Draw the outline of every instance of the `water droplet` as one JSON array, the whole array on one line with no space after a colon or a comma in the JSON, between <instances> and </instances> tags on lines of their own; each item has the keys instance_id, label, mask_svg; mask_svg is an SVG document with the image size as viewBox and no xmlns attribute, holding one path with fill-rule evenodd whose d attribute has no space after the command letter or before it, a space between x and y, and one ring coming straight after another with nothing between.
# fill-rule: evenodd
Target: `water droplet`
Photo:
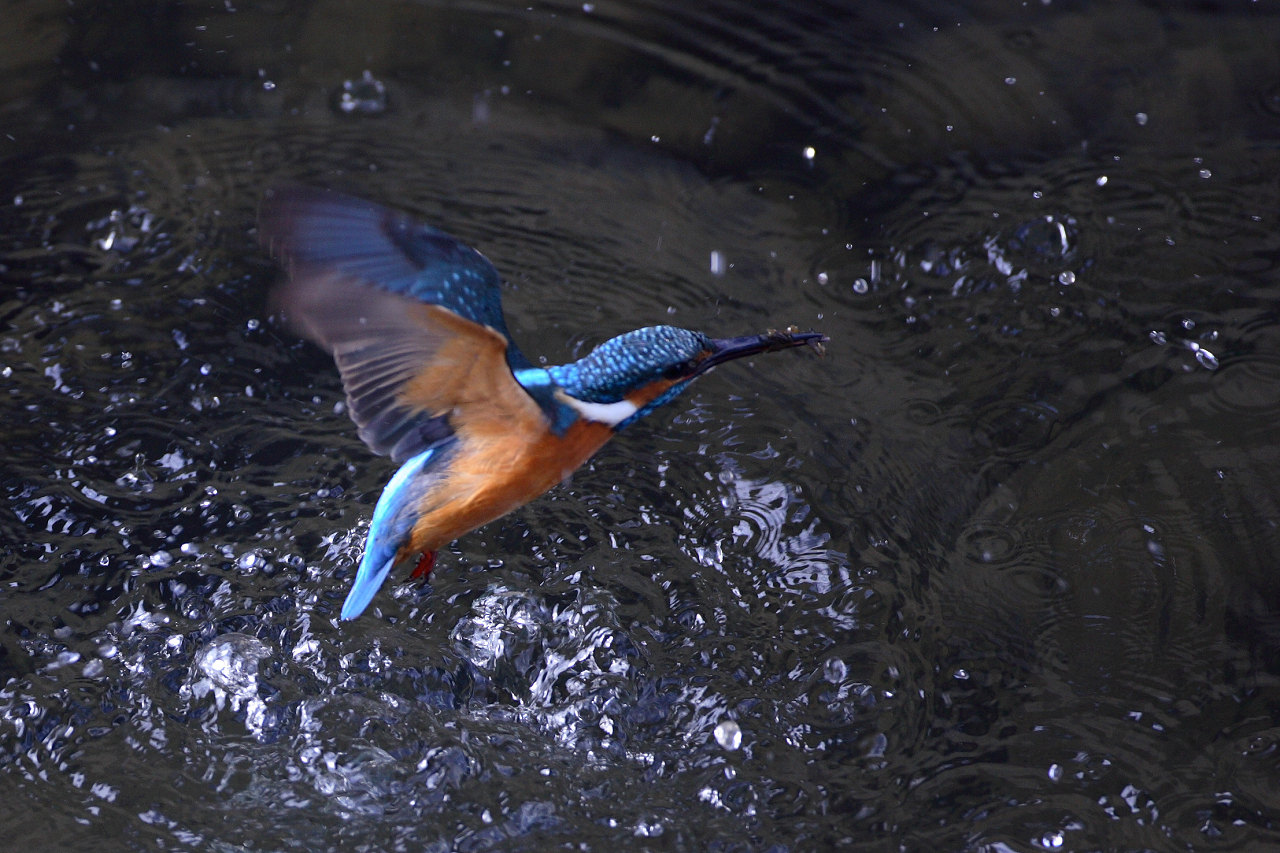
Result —
<instances>
[{"instance_id":1,"label":"water droplet","mask_svg":"<svg viewBox=\"0 0 1280 853\"><path fill-rule=\"evenodd\" d=\"M715 136L719 123L719 117L713 116L710 121L710 124L702 139L704 145L709 145L713 144Z\"/></svg>"},{"instance_id":2,"label":"water droplet","mask_svg":"<svg viewBox=\"0 0 1280 853\"><path fill-rule=\"evenodd\" d=\"M165 568L173 564L173 556L167 551L160 550L150 555L148 559L151 566L155 568Z\"/></svg>"},{"instance_id":3,"label":"water droplet","mask_svg":"<svg viewBox=\"0 0 1280 853\"><path fill-rule=\"evenodd\" d=\"M739 749L742 742L742 730L734 720L723 720L715 727L714 734L717 743L723 748L730 751Z\"/></svg>"},{"instance_id":4,"label":"water droplet","mask_svg":"<svg viewBox=\"0 0 1280 853\"><path fill-rule=\"evenodd\" d=\"M638 837L658 837L662 835L664 831L663 825L656 817L640 818L635 827L634 834Z\"/></svg>"},{"instance_id":5,"label":"water droplet","mask_svg":"<svg viewBox=\"0 0 1280 853\"><path fill-rule=\"evenodd\" d=\"M1210 370L1216 370L1219 364L1218 360L1214 354L1205 348L1201 347L1196 350L1195 354L1197 362L1202 366Z\"/></svg>"},{"instance_id":6,"label":"water droplet","mask_svg":"<svg viewBox=\"0 0 1280 853\"><path fill-rule=\"evenodd\" d=\"M1048 775L1051 780L1056 782L1060 780L1063 774L1062 767L1055 763L1049 766L1048 771Z\"/></svg>"},{"instance_id":7,"label":"water droplet","mask_svg":"<svg viewBox=\"0 0 1280 853\"><path fill-rule=\"evenodd\" d=\"M865 279L859 278L852 283L852 288L855 293L862 294L866 294L869 290L869 284Z\"/></svg>"},{"instance_id":8,"label":"water droplet","mask_svg":"<svg viewBox=\"0 0 1280 853\"><path fill-rule=\"evenodd\" d=\"M294 648L292 654L295 660L301 660L306 657L317 654L320 650L320 645L318 641L313 638L308 638L298 643Z\"/></svg>"},{"instance_id":9,"label":"water droplet","mask_svg":"<svg viewBox=\"0 0 1280 853\"><path fill-rule=\"evenodd\" d=\"M348 80L343 82L336 107L345 114L353 114L372 115L384 112L387 107L387 93L385 84L373 77L371 71L365 70L360 80Z\"/></svg>"},{"instance_id":10,"label":"water droplet","mask_svg":"<svg viewBox=\"0 0 1280 853\"><path fill-rule=\"evenodd\" d=\"M1149 337L1154 344L1161 345L1166 345L1168 341L1165 333L1157 330L1153 330L1149 333Z\"/></svg>"},{"instance_id":11,"label":"water droplet","mask_svg":"<svg viewBox=\"0 0 1280 853\"><path fill-rule=\"evenodd\" d=\"M717 250L713 250L710 254L710 270L713 275L723 275L727 268L726 260L724 254Z\"/></svg>"},{"instance_id":12,"label":"water droplet","mask_svg":"<svg viewBox=\"0 0 1280 853\"><path fill-rule=\"evenodd\" d=\"M1017 81L1015 77L1012 76L1004 78L1005 85L1015 85Z\"/></svg>"},{"instance_id":13,"label":"water droplet","mask_svg":"<svg viewBox=\"0 0 1280 853\"><path fill-rule=\"evenodd\" d=\"M65 650L58 654L54 660L47 664L46 669L52 671L70 665L79 661L82 656L77 652Z\"/></svg>"},{"instance_id":14,"label":"water droplet","mask_svg":"<svg viewBox=\"0 0 1280 853\"><path fill-rule=\"evenodd\" d=\"M1097 186L1101 187L1106 185L1108 181L1107 176L1101 176L1096 179Z\"/></svg>"},{"instance_id":15,"label":"water droplet","mask_svg":"<svg viewBox=\"0 0 1280 853\"><path fill-rule=\"evenodd\" d=\"M1075 272L1067 270L1060 273L1058 278L1059 283L1065 285L1071 285L1075 283L1076 279Z\"/></svg>"},{"instance_id":16,"label":"water droplet","mask_svg":"<svg viewBox=\"0 0 1280 853\"><path fill-rule=\"evenodd\" d=\"M838 684L846 678L847 674L847 666L841 658L834 657L827 660L824 666L824 678L829 682L833 684Z\"/></svg>"},{"instance_id":17,"label":"water droplet","mask_svg":"<svg viewBox=\"0 0 1280 853\"><path fill-rule=\"evenodd\" d=\"M1148 115L1144 112L1138 112L1135 116L1135 120L1139 126L1145 126L1148 122Z\"/></svg>"},{"instance_id":18,"label":"water droplet","mask_svg":"<svg viewBox=\"0 0 1280 853\"><path fill-rule=\"evenodd\" d=\"M259 662L271 656L271 650L257 638L245 634L229 633L218 637L199 651L195 657L196 666L216 685L237 696L245 697L255 695L257 688Z\"/></svg>"},{"instance_id":19,"label":"water droplet","mask_svg":"<svg viewBox=\"0 0 1280 853\"><path fill-rule=\"evenodd\" d=\"M806 146L803 150L803 155L806 161L812 162L816 155L816 148L812 146Z\"/></svg>"},{"instance_id":20,"label":"water droplet","mask_svg":"<svg viewBox=\"0 0 1280 853\"><path fill-rule=\"evenodd\" d=\"M825 272L819 272L817 276L817 280L820 285L824 285L828 284L829 280L829 275Z\"/></svg>"}]
</instances>

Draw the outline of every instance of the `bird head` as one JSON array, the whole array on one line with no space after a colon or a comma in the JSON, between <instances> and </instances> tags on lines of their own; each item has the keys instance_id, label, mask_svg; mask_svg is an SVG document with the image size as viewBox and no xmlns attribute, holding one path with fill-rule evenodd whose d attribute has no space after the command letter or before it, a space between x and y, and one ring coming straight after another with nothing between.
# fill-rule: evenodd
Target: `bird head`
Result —
<instances>
[{"instance_id":1,"label":"bird head","mask_svg":"<svg viewBox=\"0 0 1280 853\"><path fill-rule=\"evenodd\" d=\"M694 379L719 364L746 356L809 344L819 347L826 338L817 332L800 332L793 328L783 331L772 330L762 335L717 339L698 332L670 326L653 326L635 330L605 341L579 361L550 368L551 378L559 385L562 401L583 417L608 424L618 430L670 401Z\"/></svg>"}]
</instances>

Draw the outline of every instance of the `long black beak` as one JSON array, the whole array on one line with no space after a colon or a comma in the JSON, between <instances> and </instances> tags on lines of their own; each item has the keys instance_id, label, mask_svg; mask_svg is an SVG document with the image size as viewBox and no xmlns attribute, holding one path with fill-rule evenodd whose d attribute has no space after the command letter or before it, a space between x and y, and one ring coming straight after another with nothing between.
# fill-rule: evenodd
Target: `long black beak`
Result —
<instances>
[{"instance_id":1,"label":"long black beak","mask_svg":"<svg viewBox=\"0 0 1280 853\"><path fill-rule=\"evenodd\" d=\"M714 348L711 354L698 364L695 375L702 373L721 363L748 356L807 345L811 346L821 355L824 351L823 344L830 339L818 332L801 332L792 327L786 330L770 330L762 335L746 336L722 339L713 339Z\"/></svg>"}]
</instances>

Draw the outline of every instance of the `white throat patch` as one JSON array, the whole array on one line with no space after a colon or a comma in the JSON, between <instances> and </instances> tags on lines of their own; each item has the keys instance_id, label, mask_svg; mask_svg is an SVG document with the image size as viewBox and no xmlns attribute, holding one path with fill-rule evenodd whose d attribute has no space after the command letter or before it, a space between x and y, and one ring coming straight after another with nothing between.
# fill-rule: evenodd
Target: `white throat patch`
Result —
<instances>
[{"instance_id":1,"label":"white throat patch","mask_svg":"<svg viewBox=\"0 0 1280 853\"><path fill-rule=\"evenodd\" d=\"M612 403L605 404L583 401L573 397L562 390L557 390L556 397L575 410L585 419L615 427L636 413L639 409L635 404L625 399Z\"/></svg>"}]
</instances>

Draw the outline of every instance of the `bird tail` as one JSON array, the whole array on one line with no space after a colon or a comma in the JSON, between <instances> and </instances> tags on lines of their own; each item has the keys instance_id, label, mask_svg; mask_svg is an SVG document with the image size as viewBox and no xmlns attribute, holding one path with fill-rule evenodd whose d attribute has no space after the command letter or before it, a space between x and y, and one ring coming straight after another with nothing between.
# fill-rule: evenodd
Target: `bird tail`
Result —
<instances>
[{"instance_id":1,"label":"bird tail","mask_svg":"<svg viewBox=\"0 0 1280 853\"><path fill-rule=\"evenodd\" d=\"M341 611L341 620L350 620L359 616L369 604L397 561L401 548L407 543L418 515L418 509L423 496L435 478L421 476L426 468L443 449L438 445L411 458L398 470L380 496L374 511L364 553L355 580Z\"/></svg>"},{"instance_id":2,"label":"bird tail","mask_svg":"<svg viewBox=\"0 0 1280 853\"><path fill-rule=\"evenodd\" d=\"M364 611L384 581L396 561L394 552L379 564L378 559L382 549L368 548L365 553L357 573L356 579L343 605L340 618L345 621L355 619Z\"/></svg>"}]
</instances>

